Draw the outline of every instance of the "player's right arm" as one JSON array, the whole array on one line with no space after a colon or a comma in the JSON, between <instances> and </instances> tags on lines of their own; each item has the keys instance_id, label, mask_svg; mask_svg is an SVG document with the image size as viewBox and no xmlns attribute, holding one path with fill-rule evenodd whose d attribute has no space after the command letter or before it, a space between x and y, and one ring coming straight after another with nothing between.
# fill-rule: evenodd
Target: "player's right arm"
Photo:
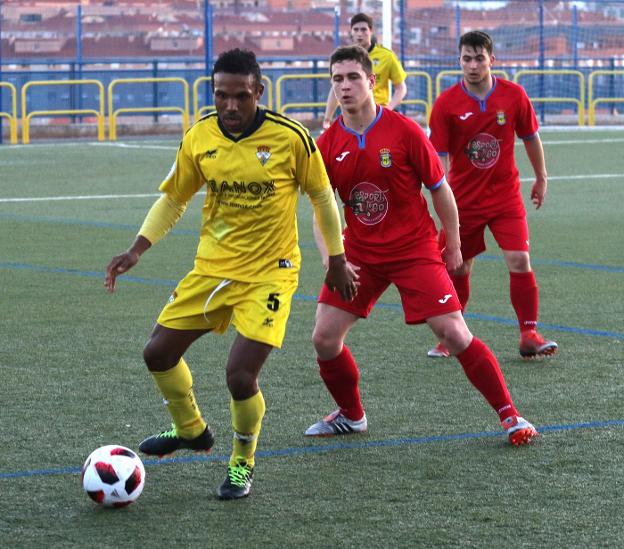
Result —
<instances>
[{"instance_id":1,"label":"player's right arm","mask_svg":"<svg viewBox=\"0 0 624 549\"><path fill-rule=\"evenodd\" d=\"M338 101L336 97L332 88L330 88L327 100L326 108L323 121L323 128L324 130L328 129L331 125L333 118L335 112L338 106Z\"/></svg>"},{"instance_id":2,"label":"player's right arm","mask_svg":"<svg viewBox=\"0 0 624 549\"><path fill-rule=\"evenodd\" d=\"M107 291L114 292L117 277L133 268L138 262L142 254L166 235L181 217L186 209L188 203L197 190L201 187L202 179L192 160L188 149L189 145L188 141L184 140L177 154L175 163L160 187L163 194L153 205L148 212L140 229L132 245L125 251L118 255L114 256L106 268L104 285Z\"/></svg>"}]
</instances>

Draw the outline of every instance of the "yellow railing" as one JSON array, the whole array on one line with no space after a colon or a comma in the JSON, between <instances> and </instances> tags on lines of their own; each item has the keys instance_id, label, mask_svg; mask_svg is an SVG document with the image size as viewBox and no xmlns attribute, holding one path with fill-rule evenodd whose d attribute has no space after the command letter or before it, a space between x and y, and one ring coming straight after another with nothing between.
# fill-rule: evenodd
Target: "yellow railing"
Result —
<instances>
[{"instance_id":1,"label":"yellow railing","mask_svg":"<svg viewBox=\"0 0 624 549\"><path fill-rule=\"evenodd\" d=\"M574 97L530 97L532 102L549 103L572 103L576 104L578 113L578 122L579 126L583 126L585 117L584 107L585 101L585 81L584 76L580 71L563 69L542 70L534 69L529 70L520 70L514 76L514 82L519 83L520 77L528 75L536 76L534 75L555 76L570 75L578 77L579 83L578 94L578 98Z\"/></svg>"},{"instance_id":2,"label":"yellow railing","mask_svg":"<svg viewBox=\"0 0 624 549\"><path fill-rule=\"evenodd\" d=\"M0 82L0 88L3 87L9 89L11 100L11 109L8 111L0 111L0 118L7 118L9 122L9 139L11 144L17 144L17 90L13 84L6 82Z\"/></svg>"},{"instance_id":3,"label":"yellow railing","mask_svg":"<svg viewBox=\"0 0 624 549\"><path fill-rule=\"evenodd\" d=\"M22 117L22 142L27 145L30 141L29 135L30 123L31 118L36 116L65 115L95 115L97 121L98 133L98 140L102 142L105 138L104 129L104 87L100 81L91 79L86 79L82 80L37 81L28 82L21 89ZM83 85L95 85L99 91L99 109L66 109L34 111L28 112L27 99L27 92L31 87L54 86L60 86L62 85L76 86Z\"/></svg>"},{"instance_id":4,"label":"yellow railing","mask_svg":"<svg viewBox=\"0 0 624 549\"><path fill-rule=\"evenodd\" d=\"M427 95L426 99L403 99L402 104L408 105L415 104L419 104L425 106L425 113L427 124L429 120L433 100L432 95L432 81L431 77L427 72L421 71L407 71L407 77L417 77L425 78L427 89Z\"/></svg>"},{"instance_id":5,"label":"yellow railing","mask_svg":"<svg viewBox=\"0 0 624 549\"><path fill-rule=\"evenodd\" d=\"M202 76L195 80L192 87L193 107L193 112L194 120L197 121L206 112L214 110L214 105L205 105L200 108L199 105L199 85L205 82L210 82L212 78L209 76ZM269 77L262 75L262 81L265 85L263 97L267 99L265 106L270 110L273 108L273 87L272 82Z\"/></svg>"},{"instance_id":6,"label":"yellow railing","mask_svg":"<svg viewBox=\"0 0 624 549\"><path fill-rule=\"evenodd\" d=\"M593 72L589 75L588 84L588 105L589 109L588 118L588 122L590 126L595 126L595 116L596 106L601 103L624 103L624 97L598 97L594 98L594 78L601 75L606 76L624 76L624 70L598 70Z\"/></svg>"},{"instance_id":7,"label":"yellow railing","mask_svg":"<svg viewBox=\"0 0 624 549\"><path fill-rule=\"evenodd\" d=\"M329 73L323 74L301 74L283 75L276 80L276 110L280 113L285 113L288 109L307 108L319 107L324 109L326 105L326 96L323 101L315 102L307 102L285 103L282 102L282 83L287 80L314 79L325 81L329 81Z\"/></svg>"},{"instance_id":8,"label":"yellow railing","mask_svg":"<svg viewBox=\"0 0 624 549\"><path fill-rule=\"evenodd\" d=\"M463 71L459 69L455 70L444 70L439 72L436 77L436 98L441 94L442 90L442 79L449 76L463 76ZM509 75L506 71L502 70L491 70L492 74L499 76L509 81Z\"/></svg>"},{"instance_id":9,"label":"yellow railing","mask_svg":"<svg viewBox=\"0 0 624 549\"><path fill-rule=\"evenodd\" d=\"M119 114L130 113L180 113L182 117L183 134L189 128L189 86L185 79L176 77L163 77L161 78L136 78L116 79L111 81L108 88L109 139L113 141L117 139L116 124L117 118ZM160 83L177 83L181 84L183 88L184 106L142 107L134 107L113 109L113 100L114 96L113 91L118 84L141 83L147 84Z\"/></svg>"}]
</instances>

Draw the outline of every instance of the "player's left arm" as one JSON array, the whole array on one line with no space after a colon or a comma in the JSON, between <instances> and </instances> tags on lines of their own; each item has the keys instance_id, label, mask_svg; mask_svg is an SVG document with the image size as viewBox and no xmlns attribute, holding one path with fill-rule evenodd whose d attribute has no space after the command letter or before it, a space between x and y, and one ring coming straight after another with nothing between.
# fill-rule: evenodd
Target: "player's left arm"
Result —
<instances>
[{"instance_id":1,"label":"player's left arm","mask_svg":"<svg viewBox=\"0 0 624 549\"><path fill-rule=\"evenodd\" d=\"M326 253L326 273L325 282L331 291L338 290L345 301L352 301L357 292L357 273L346 260L341 230L340 215L333 190L329 181L320 151L310 138L310 147L305 150L300 146L301 142L297 141L296 153L298 181L301 187L308 195L314 210L314 223L318 225L315 233L315 237L320 233L324 245L320 251L322 255Z\"/></svg>"},{"instance_id":2,"label":"player's left arm","mask_svg":"<svg viewBox=\"0 0 624 549\"><path fill-rule=\"evenodd\" d=\"M388 109L393 110L397 108L407 94L407 88L406 81L407 75L401 64L393 53L393 62L391 66L390 77L393 87L393 91L392 96L387 106Z\"/></svg>"},{"instance_id":3,"label":"player's left arm","mask_svg":"<svg viewBox=\"0 0 624 549\"><path fill-rule=\"evenodd\" d=\"M453 193L446 179L443 179L441 183L435 188L431 190L432 205L440 221L446 237L446 246L442 252L442 257L446 265L448 271L453 271L459 268L463 262L460 248L459 221L457 206Z\"/></svg>"},{"instance_id":4,"label":"player's left arm","mask_svg":"<svg viewBox=\"0 0 624 549\"><path fill-rule=\"evenodd\" d=\"M530 197L537 210L541 207L544 202L547 189L547 172L545 163L545 159L543 147L539 134L523 140L527 156L532 166L535 176L535 181L532 186Z\"/></svg>"}]
</instances>

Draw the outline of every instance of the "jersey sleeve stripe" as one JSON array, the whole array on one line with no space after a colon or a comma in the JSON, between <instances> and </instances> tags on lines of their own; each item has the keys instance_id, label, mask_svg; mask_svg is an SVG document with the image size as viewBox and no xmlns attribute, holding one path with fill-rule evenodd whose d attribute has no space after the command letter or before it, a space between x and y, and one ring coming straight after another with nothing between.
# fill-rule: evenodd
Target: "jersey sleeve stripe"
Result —
<instances>
[{"instance_id":1,"label":"jersey sleeve stripe","mask_svg":"<svg viewBox=\"0 0 624 549\"><path fill-rule=\"evenodd\" d=\"M441 186L445 180L445 176L443 176L438 182L431 186L426 188L431 191L435 190Z\"/></svg>"},{"instance_id":2,"label":"jersey sleeve stripe","mask_svg":"<svg viewBox=\"0 0 624 549\"><path fill-rule=\"evenodd\" d=\"M275 112L266 110L265 114L267 119L284 126L296 133L300 138L304 144L306 151L309 156L316 151L316 146L307 129L299 123Z\"/></svg>"}]
</instances>

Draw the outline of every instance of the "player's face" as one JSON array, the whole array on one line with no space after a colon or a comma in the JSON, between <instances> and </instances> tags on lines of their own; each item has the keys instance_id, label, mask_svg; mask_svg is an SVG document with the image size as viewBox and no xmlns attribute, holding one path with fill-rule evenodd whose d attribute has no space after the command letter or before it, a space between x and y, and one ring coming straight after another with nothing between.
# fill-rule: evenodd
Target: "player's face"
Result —
<instances>
[{"instance_id":1,"label":"player's face","mask_svg":"<svg viewBox=\"0 0 624 549\"><path fill-rule=\"evenodd\" d=\"M465 45L461 47L460 56L460 63L465 80L469 84L477 86L487 80L490 76L491 68L495 59L495 55L491 55L483 48L475 48Z\"/></svg>"},{"instance_id":2,"label":"player's face","mask_svg":"<svg viewBox=\"0 0 624 549\"><path fill-rule=\"evenodd\" d=\"M372 31L369 27L365 22L359 22L351 27L351 34L353 42L363 47L368 50L370 48L372 41Z\"/></svg>"},{"instance_id":3,"label":"player's face","mask_svg":"<svg viewBox=\"0 0 624 549\"><path fill-rule=\"evenodd\" d=\"M255 118L258 102L264 89L262 84L256 82L254 75L247 75L219 72L214 74L213 85L215 106L220 120L224 127L231 133L242 133L249 127Z\"/></svg>"},{"instance_id":4,"label":"player's face","mask_svg":"<svg viewBox=\"0 0 624 549\"><path fill-rule=\"evenodd\" d=\"M359 63L353 60L345 60L345 61L334 63L331 68L331 78L332 88L339 103L342 109L348 110L353 109L357 109L372 98L372 90L374 86L375 78L375 74L367 75Z\"/></svg>"}]
</instances>

